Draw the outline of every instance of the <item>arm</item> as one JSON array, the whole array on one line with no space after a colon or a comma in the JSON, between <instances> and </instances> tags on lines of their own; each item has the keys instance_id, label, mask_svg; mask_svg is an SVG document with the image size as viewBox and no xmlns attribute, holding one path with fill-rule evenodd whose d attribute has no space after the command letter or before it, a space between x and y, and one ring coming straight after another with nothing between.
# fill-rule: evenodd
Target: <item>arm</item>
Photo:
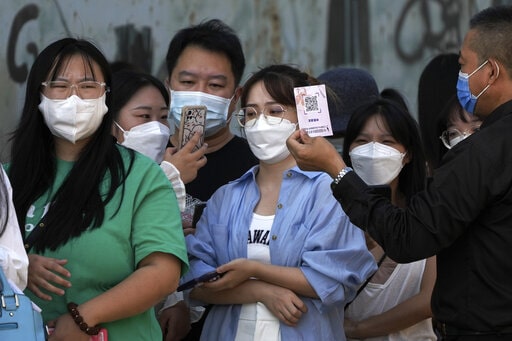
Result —
<instances>
[{"instance_id":1,"label":"arm","mask_svg":"<svg viewBox=\"0 0 512 341\"><path fill-rule=\"evenodd\" d=\"M251 278L255 278L277 286L289 289L299 295L306 296L313 298L318 298L318 296L307 280L303 273L299 268L273 265L261 263L256 261L243 258L239 258L217 268L217 272L226 274L222 278L216 281L203 284L207 287L213 290L213 291L231 289L237 286L241 283Z\"/></svg>"},{"instance_id":2,"label":"arm","mask_svg":"<svg viewBox=\"0 0 512 341\"><path fill-rule=\"evenodd\" d=\"M500 195L502 188L492 188L493 184L503 184L499 181L489 182L488 178L503 178L496 165L490 163L486 156L476 144L466 144L466 150L448 154L443 163L437 170L433 180L424 191L418 193L412 197L406 209L397 208L388 200L371 192L367 185L353 172L348 172L333 189L333 194L355 225L369 233L384 249L391 258L398 262L409 262L430 257L447 247L465 233L469 225L473 224L486 206L492 195ZM345 165L340 156L335 154L335 149L328 141L320 137L311 138L302 130L291 134L286 143L301 168L308 170L320 170L328 173L331 177L335 177ZM447 225L451 228L440 228ZM478 184L473 186L467 184Z\"/></svg>"},{"instance_id":3,"label":"arm","mask_svg":"<svg viewBox=\"0 0 512 341\"><path fill-rule=\"evenodd\" d=\"M154 252L142 259L135 272L110 290L78 306L79 313L90 327L106 322L118 320L138 314L149 309L165 296L177 288L181 269L181 261L172 255L159 252ZM87 335L79 329L68 313L59 317L55 322L55 330L51 340L71 339L76 340L87 340Z\"/></svg>"},{"instance_id":4,"label":"arm","mask_svg":"<svg viewBox=\"0 0 512 341\"><path fill-rule=\"evenodd\" d=\"M284 323L291 326L295 326L298 322L303 313L307 313L307 308L303 301L296 295L291 290L257 280L248 280L233 288L219 291L213 290L209 288L205 285L194 288L190 294L191 298L196 299L212 304L243 304L261 302L278 318Z\"/></svg>"},{"instance_id":5,"label":"arm","mask_svg":"<svg viewBox=\"0 0 512 341\"><path fill-rule=\"evenodd\" d=\"M346 319L344 325L347 337L357 339L369 338L388 335L395 332L408 328L432 316L430 305L432 291L434 286L436 275L436 261L435 256L427 259L422 279L419 293L402 302L391 309L378 315L373 316L361 321L351 321Z\"/></svg>"}]
</instances>

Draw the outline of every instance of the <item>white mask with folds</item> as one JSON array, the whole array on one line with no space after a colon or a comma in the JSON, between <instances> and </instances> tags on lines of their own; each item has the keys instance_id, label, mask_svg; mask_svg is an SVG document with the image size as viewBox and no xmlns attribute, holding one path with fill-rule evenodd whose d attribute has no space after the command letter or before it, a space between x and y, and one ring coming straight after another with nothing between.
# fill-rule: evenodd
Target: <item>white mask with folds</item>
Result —
<instances>
[{"instance_id":1,"label":"white mask with folds","mask_svg":"<svg viewBox=\"0 0 512 341\"><path fill-rule=\"evenodd\" d=\"M150 121L136 126L127 131L121 128L117 122L114 122L123 133L124 141L120 144L128 148L130 148L150 158L159 164L162 162L164 154L170 134L170 129L165 125L157 121Z\"/></svg>"},{"instance_id":2,"label":"white mask with folds","mask_svg":"<svg viewBox=\"0 0 512 341\"><path fill-rule=\"evenodd\" d=\"M89 137L96 132L102 121L104 116L108 111L105 101L106 97L106 93L101 97L94 99L82 99L74 94L66 99L49 99L41 93L41 101L38 107L43 115L46 124L53 135L67 140L75 144L78 140Z\"/></svg>"},{"instance_id":3,"label":"white mask with folds","mask_svg":"<svg viewBox=\"0 0 512 341\"><path fill-rule=\"evenodd\" d=\"M358 176L368 185L382 185L391 183L399 174L403 166L403 160L406 153L402 153L396 149L377 142L370 142L363 145L358 146L352 149L349 154L352 162L352 167Z\"/></svg>"}]
</instances>

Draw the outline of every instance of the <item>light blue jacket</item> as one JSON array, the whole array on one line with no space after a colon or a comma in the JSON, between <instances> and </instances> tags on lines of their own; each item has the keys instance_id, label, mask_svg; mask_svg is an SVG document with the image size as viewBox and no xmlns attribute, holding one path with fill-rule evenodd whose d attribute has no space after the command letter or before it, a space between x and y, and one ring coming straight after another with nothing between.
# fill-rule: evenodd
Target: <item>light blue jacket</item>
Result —
<instances>
[{"instance_id":1,"label":"light blue jacket","mask_svg":"<svg viewBox=\"0 0 512 341\"><path fill-rule=\"evenodd\" d=\"M291 327L281 323L281 340L346 340L343 329L344 307L355 295L357 288L377 269L374 259L367 249L363 232L351 223L333 196L330 187L331 179L327 174L316 172L304 172L296 167L284 172L274 221L271 230L269 243L271 263L275 265L300 268L320 299L300 297L307 306L308 312L303 314L297 326ZM254 209L261 196L255 178L259 166L255 166L240 178L218 189L208 202L194 235L189 235L186 239L190 262L190 270L181 281L186 282L234 259L247 257L248 231ZM237 328L241 305L214 305L205 323L201 340L234 340Z\"/></svg>"}]
</instances>

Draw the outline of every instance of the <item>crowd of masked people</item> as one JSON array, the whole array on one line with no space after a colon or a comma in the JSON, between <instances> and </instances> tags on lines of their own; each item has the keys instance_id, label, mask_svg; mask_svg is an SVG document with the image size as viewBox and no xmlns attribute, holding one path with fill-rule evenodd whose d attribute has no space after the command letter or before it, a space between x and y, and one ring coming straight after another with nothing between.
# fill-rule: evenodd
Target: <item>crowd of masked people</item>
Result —
<instances>
[{"instance_id":1,"label":"crowd of masked people","mask_svg":"<svg viewBox=\"0 0 512 341\"><path fill-rule=\"evenodd\" d=\"M472 16L459 53L439 54L425 65L418 84L418 121L413 116L406 97L392 87L381 89L369 71L357 67L336 67L314 76L290 64L270 64L246 71L243 47L234 29L216 18L178 30L170 42L166 56L167 76L162 81L131 64L109 62L97 46L85 39L63 38L41 50L30 70L20 119L11 136L10 160L0 167L0 266L11 287L41 309L49 340L86 341L103 333L110 340L394 340L506 340L512 337L512 288L507 275L512 272L512 166L512 33L512 6L491 6ZM300 125L294 88L325 85L333 135L312 137ZM205 123L182 144L182 135L189 133L184 112L198 106L204 107Z\"/></svg>"}]
</instances>

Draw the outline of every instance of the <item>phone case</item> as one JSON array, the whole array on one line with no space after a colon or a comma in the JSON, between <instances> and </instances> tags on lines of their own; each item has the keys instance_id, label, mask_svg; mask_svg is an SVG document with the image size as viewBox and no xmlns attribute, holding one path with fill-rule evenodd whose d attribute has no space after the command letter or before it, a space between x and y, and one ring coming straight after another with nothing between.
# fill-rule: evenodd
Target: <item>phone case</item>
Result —
<instances>
[{"instance_id":1,"label":"phone case","mask_svg":"<svg viewBox=\"0 0 512 341\"><path fill-rule=\"evenodd\" d=\"M193 136L195 132L201 133L201 138L197 145L194 147L193 151L197 150L203 145L204 139L204 128L205 126L207 109L206 106L183 106L181 116L181 121L179 133L179 148L182 148Z\"/></svg>"},{"instance_id":2,"label":"phone case","mask_svg":"<svg viewBox=\"0 0 512 341\"><path fill-rule=\"evenodd\" d=\"M190 289L194 288L198 284L206 282L215 281L222 277L224 273L217 273L216 271L212 271L193 279L179 286L178 287L176 291L181 291Z\"/></svg>"},{"instance_id":3,"label":"phone case","mask_svg":"<svg viewBox=\"0 0 512 341\"><path fill-rule=\"evenodd\" d=\"M98 334L90 337L90 341L108 341L108 334L107 329L103 328L101 328Z\"/></svg>"}]
</instances>

